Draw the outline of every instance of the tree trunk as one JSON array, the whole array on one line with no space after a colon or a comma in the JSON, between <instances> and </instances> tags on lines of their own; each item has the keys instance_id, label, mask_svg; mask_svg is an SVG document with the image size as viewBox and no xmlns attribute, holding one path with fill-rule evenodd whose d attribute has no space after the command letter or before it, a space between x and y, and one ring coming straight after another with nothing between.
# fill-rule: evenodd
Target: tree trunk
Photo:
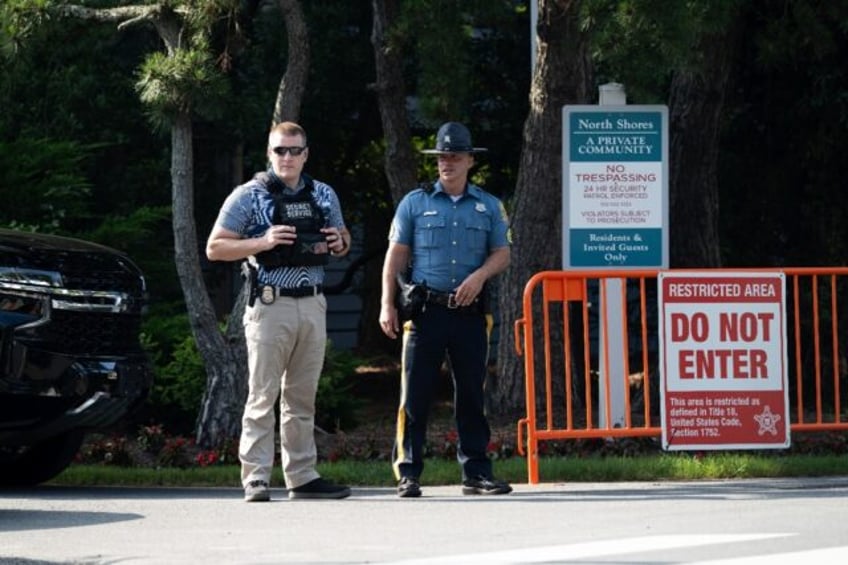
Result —
<instances>
[{"instance_id":1,"label":"tree trunk","mask_svg":"<svg viewBox=\"0 0 848 565\"><path fill-rule=\"evenodd\" d=\"M228 347L218 328L217 318L202 277L194 217L194 203L192 123L190 115L186 112L176 117L172 126L172 205L176 268L188 308L190 325L207 372L207 385L197 425L197 444L206 447L220 445L225 439L238 436L240 428L240 410L246 396L244 384L244 356L239 356L237 351L238 345Z\"/></svg>"},{"instance_id":2,"label":"tree trunk","mask_svg":"<svg viewBox=\"0 0 848 565\"><path fill-rule=\"evenodd\" d=\"M704 55L703 65L696 70L677 72L672 81L670 96L670 147L669 156L670 180L670 263L673 268L701 268L721 266L718 219L719 215L719 203L717 173L719 146L719 134L726 90L730 79L733 55L737 45L737 25L731 24L723 34L703 34L695 51Z\"/></svg>"},{"instance_id":3,"label":"tree trunk","mask_svg":"<svg viewBox=\"0 0 848 565\"><path fill-rule=\"evenodd\" d=\"M407 120L406 103L400 46L393 44L387 34L397 14L398 7L396 0L372 0L373 14L373 24L371 40L374 50L376 74L375 88L377 95L386 146L384 166L393 202L396 206L401 199L416 183L416 161L411 140L410 129Z\"/></svg>"},{"instance_id":4,"label":"tree trunk","mask_svg":"<svg viewBox=\"0 0 848 565\"><path fill-rule=\"evenodd\" d=\"M309 35L302 8L299 0L278 0L279 7L284 17L287 39L287 64L286 71L280 83L274 109L273 123L279 123L285 121L297 121L299 117L301 104L306 85L310 61Z\"/></svg>"},{"instance_id":5,"label":"tree trunk","mask_svg":"<svg viewBox=\"0 0 848 565\"><path fill-rule=\"evenodd\" d=\"M247 295L243 287L238 295L232 316L226 330L226 334L223 338L219 332L208 336L212 339L207 343L198 338L198 348L203 354L207 376L207 384L205 389L197 424L196 439L197 444L207 448L220 446L228 439L240 436L242 411L247 394L247 353L241 315L244 311Z\"/></svg>"},{"instance_id":6,"label":"tree trunk","mask_svg":"<svg viewBox=\"0 0 848 565\"><path fill-rule=\"evenodd\" d=\"M416 172L417 164L408 123L400 46L392 42L390 31L397 16L398 4L396 0L372 0L373 20L371 40L374 51L376 78L373 88L376 92L386 147L385 151L384 168L392 201L395 207L404 195L417 184ZM387 243L387 233L365 229L365 255L373 258L366 263L364 274L365 279L359 338L362 349L391 351L397 349L397 344L390 342L380 330L377 323L380 305L382 261Z\"/></svg>"},{"instance_id":7,"label":"tree trunk","mask_svg":"<svg viewBox=\"0 0 848 565\"><path fill-rule=\"evenodd\" d=\"M515 320L521 317L523 291L528 280L536 271L561 269L562 131L562 106L566 104L587 104L592 96L593 71L588 51L587 38L578 28L578 1L539 0L537 33L538 41L536 64L530 92L530 111L524 125L524 144L520 162L512 216L513 245L511 266L502 276L499 293L500 326L502 331L498 347L498 370L491 380L489 404L492 414L504 419L516 416L522 412L524 405L524 386L523 359L516 356L512 333Z\"/></svg>"}]
</instances>

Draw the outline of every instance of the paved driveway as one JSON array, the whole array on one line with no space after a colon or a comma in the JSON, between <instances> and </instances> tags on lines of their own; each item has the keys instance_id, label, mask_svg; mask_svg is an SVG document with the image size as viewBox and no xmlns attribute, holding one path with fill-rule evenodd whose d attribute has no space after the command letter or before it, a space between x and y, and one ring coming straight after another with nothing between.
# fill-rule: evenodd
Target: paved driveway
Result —
<instances>
[{"instance_id":1,"label":"paved driveway","mask_svg":"<svg viewBox=\"0 0 848 565\"><path fill-rule=\"evenodd\" d=\"M0 560L1 564L70 563L84 564L385 563L689 563L702 562L743 564L788 562L848 564L848 477L844 478L692 482L517 485L513 495L498 497L462 497L458 487L426 487L421 499L398 499L391 488L358 488L350 499L339 501L288 501L283 489L273 489L271 503L245 504L240 489L42 487L30 490L0 491Z\"/></svg>"}]
</instances>

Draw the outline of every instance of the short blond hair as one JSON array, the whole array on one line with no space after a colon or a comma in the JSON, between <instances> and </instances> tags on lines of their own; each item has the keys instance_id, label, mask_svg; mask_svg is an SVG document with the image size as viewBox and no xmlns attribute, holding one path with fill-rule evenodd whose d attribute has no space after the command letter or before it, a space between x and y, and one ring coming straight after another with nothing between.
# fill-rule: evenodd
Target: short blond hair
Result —
<instances>
[{"instance_id":1,"label":"short blond hair","mask_svg":"<svg viewBox=\"0 0 848 565\"><path fill-rule=\"evenodd\" d=\"M300 135L303 139L304 146L308 145L306 131L297 123L289 121L285 121L273 125L269 133L269 135L276 133L286 136L293 136Z\"/></svg>"}]
</instances>

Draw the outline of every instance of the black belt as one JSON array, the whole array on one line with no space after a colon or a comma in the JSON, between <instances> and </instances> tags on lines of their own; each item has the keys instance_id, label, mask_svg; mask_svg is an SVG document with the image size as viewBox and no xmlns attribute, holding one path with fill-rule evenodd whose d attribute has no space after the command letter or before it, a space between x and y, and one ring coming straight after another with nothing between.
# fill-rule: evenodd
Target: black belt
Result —
<instances>
[{"instance_id":1,"label":"black belt","mask_svg":"<svg viewBox=\"0 0 848 565\"><path fill-rule=\"evenodd\" d=\"M482 312L482 305L478 296L471 304L463 306L456 303L456 297L455 293L445 293L436 291L428 290L426 297L426 303L443 306L449 309L455 309L463 312L470 313Z\"/></svg>"},{"instance_id":2,"label":"black belt","mask_svg":"<svg viewBox=\"0 0 848 565\"><path fill-rule=\"evenodd\" d=\"M259 300L265 304L272 304L277 297L292 297L297 298L311 296L316 296L322 294L323 290L323 286L319 284L317 285L296 287L292 288L277 287L269 285L261 285L259 289Z\"/></svg>"}]
</instances>

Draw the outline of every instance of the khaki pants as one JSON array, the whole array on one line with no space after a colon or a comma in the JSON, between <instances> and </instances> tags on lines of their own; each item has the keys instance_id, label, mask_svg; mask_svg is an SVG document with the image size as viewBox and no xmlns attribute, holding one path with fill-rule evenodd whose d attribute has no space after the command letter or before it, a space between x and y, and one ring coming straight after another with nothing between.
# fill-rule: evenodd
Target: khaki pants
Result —
<instances>
[{"instance_id":1,"label":"khaki pants","mask_svg":"<svg viewBox=\"0 0 848 565\"><path fill-rule=\"evenodd\" d=\"M276 399L280 396L280 430L283 473L287 488L294 488L320 477L316 470L317 452L314 437L314 420L316 391L324 360L326 344L326 299L324 294L299 298L279 297L269 306L257 301L254 307L247 307L243 318L248 354L249 390L242 421L239 455L242 465L241 477L243 486L254 480L270 481L275 451L275 421L274 406Z\"/></svg>"}]
</instances>

